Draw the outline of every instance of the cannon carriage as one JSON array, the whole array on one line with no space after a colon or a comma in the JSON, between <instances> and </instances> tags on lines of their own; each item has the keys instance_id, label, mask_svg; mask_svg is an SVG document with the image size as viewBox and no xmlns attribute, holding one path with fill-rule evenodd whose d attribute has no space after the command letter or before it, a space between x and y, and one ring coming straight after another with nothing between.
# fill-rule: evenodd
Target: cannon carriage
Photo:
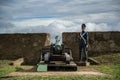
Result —
<instances>
[{"instance_id":1,"label":"cannon carriage","mask_svg":"<svg viewBox=\"0 0 120 80\"><path fill-rule=\"evenodd\" d=\"M77 70L77 66L74 62L72 56L72 52L70 48L65 48L63 44L60 44L60 39L59 41L57 37L56 39L56 43L55 44L51 44L50 46L42 48L41 56L40 63L37 65L42 65L46 64L47 66L47 70L61 70L64 71L62 70L76 71Z\"/></svg>"}]
</instances>

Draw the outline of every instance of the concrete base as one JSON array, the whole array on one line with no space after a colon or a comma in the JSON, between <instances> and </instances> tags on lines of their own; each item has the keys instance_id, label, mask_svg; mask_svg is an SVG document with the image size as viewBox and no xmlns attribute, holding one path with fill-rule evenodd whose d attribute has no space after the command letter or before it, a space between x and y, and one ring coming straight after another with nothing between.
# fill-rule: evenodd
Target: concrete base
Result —
<instances>
[{"instance_id":1,"label":"concrete base","mask_svg":"<svg viewBox=\"0 0 120 80\"><path fill-rule=\"evenodd\" d=\"M88 58L88 62L89 61L91 65L99 65L101 63L96 60L92 58Z\"/></svg>"},{"instance_id":2,"label":"concrete base","mask_svg":"<svg viewBox=\"0 0 120 80\"><path fill-rule=\"evenodd\" d=\"M77 65L72 61L69 63L71 64L67 64L63 62L58 61L60 62L56 61L54 62L50 62L52 63L48 64L48 70L51 71L77 71Z\"/></svg>"},{"instance_id":3,"label":"concrete base","mask_svg":"<svg viewBox=\"0 0 120 80\"><path fill-rule=\"evenodd\" d=\"M77 65L80 66L90 66L90 62L77 62Z\"/></svg>"},{"instance_id":4,"label":"concrete base","mask_svg":"<svg viewBox=\"0 0 120 80\"><path fill-rule=\"evenodd\" d=\"M48 64L43 61L42 61L38 64L43 65L47 64L45 65L47 65L47 70L50 71L77 71L77 65L72 61L71 60L70 64L67 64L63 61L52 61L49 63Z\"/></svg>"}]
</instances>

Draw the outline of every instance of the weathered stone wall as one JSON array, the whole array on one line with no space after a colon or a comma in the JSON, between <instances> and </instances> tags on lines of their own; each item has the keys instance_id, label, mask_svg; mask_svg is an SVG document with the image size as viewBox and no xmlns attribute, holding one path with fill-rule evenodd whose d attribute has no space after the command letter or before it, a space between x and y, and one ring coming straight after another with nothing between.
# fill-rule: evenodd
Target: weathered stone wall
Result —
<instances>
[{"instance_id":1,"label":"weathered stone wall","mask_svg":"<svg viewBox=\"0 0 120 80\"><path fill-rule=\"evenodd\" d=\"M34 34L30 33L32 34L0 34L0 59L17 59L23 57L24 59L24 64L37 64L39 62L40 58L41 49L42 47L50 45L50 35L46 33L40 33ZM88 49L89 53L89 56L91 56L103 54L107 53L120 52L120 32L89 32L89 44L90 44ZM79 40L78 35L79 37L79 32L64 32L62 35L62 40L64 45L67 47L71 48L72 52L73 52L73 56L74 60L78 60L79 54Z\"/></svg>"},{"instance_id":2,"label":"weathered stone wall","mask_svg":"<svg viewBox=\"0 0 120 80\"><path fill-rule=\"evenodd\" d=\"M36 34L0 34L0 59L16 59L22 57L24 58L24 64L37 64L40 59L41 48L45 46L51 45L50 44L50 35L46 33L38 33Z\"/></svg>"},{"instance_id":3,"label":"weathered stone wall","mask_svg":"<svg viewBox=\"0 0 120 80\"><path fill-rule=\"evenodd\" d=\"M79 33L75 32L65 32L63 33L62 34L62 43L63 43L65 47L67 47L71 49L73 54L72 57L73 55L74 60L78 60L79 54L78 55L79 49L79 43L78 45L79 39L78 40Z\"/></svg>"},{"instance_id":4,"label":"weathered stone wall","mask_svg":"<svg viewBox=\"0 0 120 80\"><path fill-rule=\"evenodd\" d=\"M87 33L89 34L89 44L88 53L89 51L88 55L91 56L99 55L103 54L108 53L120 52L120 32L91 32ZM62 35L62 39L64 40L62 40L64 45L72 49L74 60L78 60L79 56L79 40L78 35L79 37L79 32L64 32Z\"/></svg>"}]
</instances>

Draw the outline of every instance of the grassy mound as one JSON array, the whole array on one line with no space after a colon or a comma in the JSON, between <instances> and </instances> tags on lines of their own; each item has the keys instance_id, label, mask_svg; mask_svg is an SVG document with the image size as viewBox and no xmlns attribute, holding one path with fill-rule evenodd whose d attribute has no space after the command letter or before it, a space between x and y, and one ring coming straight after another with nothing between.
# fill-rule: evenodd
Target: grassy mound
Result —
<instances>
[{"instance_id":1,"label":"grassy mound","mask_svg":"<svg viewBox=\"0 0 120 80\"><path fill-rule=\"evenodd\" d=\"M111 54L99 55L101 56L94 57L92 58L98 61L102 64L109 64L116 65L120 64L120 53L111 53Z\"/></svg>"}]
</instances>

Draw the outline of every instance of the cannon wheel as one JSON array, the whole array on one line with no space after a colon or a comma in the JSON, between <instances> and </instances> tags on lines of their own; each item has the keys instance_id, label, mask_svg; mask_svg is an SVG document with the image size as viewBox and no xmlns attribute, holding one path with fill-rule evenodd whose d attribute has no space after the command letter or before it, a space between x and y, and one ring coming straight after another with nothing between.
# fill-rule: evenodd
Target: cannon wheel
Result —
<instances>
[{"instance_id":1,"label":"cannon wheel","mask_svg":"<svg viewBox=\"0 0 120 80\"><path fill-rule=\"evenodd\" d=\"M42 48L41 55L41 61L44 61L44 54L48 52L50 52L50 48L48 47L44 47L46 48Z\"/></svg>"},{"instance_id":2,"label":"cannon wheel","mask_svg":"<svg viewBox=\"0 0 120 80\"><path fill-rule=\"evenodd\" d=\"M70 48L66 48L65 47L64 52L68 53L72 58L72 52Z\"/></svg>"},{"instance_id":3,"label":"cannon wheel","mask_svg":"<svg viewBox=\"0 0 120 80\"><path fill-rule=\"evenodd\" d=\"M65 47L64 52L68 53L72 58L72 52L70 48L66 48ZM66 64L70 64L70 61L66 61Z\"/></svg>"}]
</instances>

